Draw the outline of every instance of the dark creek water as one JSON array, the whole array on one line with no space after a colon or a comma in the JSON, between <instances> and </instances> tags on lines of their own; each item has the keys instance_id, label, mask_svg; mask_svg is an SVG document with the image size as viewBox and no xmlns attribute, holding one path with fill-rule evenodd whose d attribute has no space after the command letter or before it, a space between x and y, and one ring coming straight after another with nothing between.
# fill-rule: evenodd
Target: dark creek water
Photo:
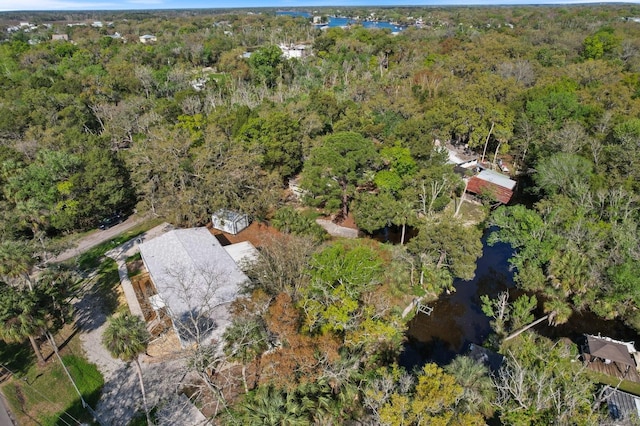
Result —
<instances>
[{"instance_id":1,"label":"dark creek water","mask_svg":"<svg viewBox=\"0 0 640 426\"><path fill-rule=\"evenodd\" d=\"M509 267L508 260L513 252L510 246L506 244L487 245L486 241L489 231L483 237L483 255L478 259L475 278L470 281L456 280L454 284L456 292L442 296L436 301L429 304L434 308L430 316L421 313L416 315L409 323L405 348L400 358L400 364L407 368L422 365L427 362L435 362L440 365L447 365L456 355L466 353L470 343L481 344L491 332L489 320L480 309L480 296L486 294L492 297L507 289L516 297L513 280L513 274ZM556 339L566 337L578 343L584 333L607 336L620 340L640 342L639 335L619 321L605 321L588 312L573 314L568 323L557 327L551 327L544 323L535 327L535 331L549 338ZM540 311L535 315L543 315Z\"/></svg>"}]
</instances>

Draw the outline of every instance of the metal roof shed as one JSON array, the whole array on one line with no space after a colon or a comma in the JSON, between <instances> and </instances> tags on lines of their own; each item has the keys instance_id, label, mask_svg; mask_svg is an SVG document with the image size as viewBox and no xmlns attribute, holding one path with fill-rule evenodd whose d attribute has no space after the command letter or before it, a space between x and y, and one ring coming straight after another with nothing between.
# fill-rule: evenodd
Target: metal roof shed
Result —
<instances>
[{"instance_id":1,"label":"metal roof shed","mask_svg":"<svg viewBox=\"0 0 640 426\"><path fill-rule=\"evenodd\" d=\"M164 305L168 311L175 330L183 347L200 339L206 339L214 330L219 333L221 324L216 315L221 315L220 307L236 299L242 284L248 280L247 276L240 270L230 255L206 227L174 230L139 245L141 256L158 293L158 300L154 300L158 306Z\"/></svg>"},{"instance_id":2,"label":"metal roof shed","mask_svg":"<svg viewBox=\"0 0 640 426\"><path fill-rule=\"evenodd\" d=\"M249 226L248 215L225 209L220 209L212 215L212 225L215 229L235 235L244 229Z\"/></svg>"},{"instance_id":3,"label":"metal roof shed","mask_svg":"<svg viewBox=\"0 0 640 426\"><path fill-rule=\"evenodd\" d=\"M498 201L503 204L507 204L512 198L514 189L516 185L516 181L512 180L507 176L491 170L482 170L480 173L470 179L467 185L467 192L480 195L481 194L487 194L492 196Z\"/></svg>"}]
</instances>

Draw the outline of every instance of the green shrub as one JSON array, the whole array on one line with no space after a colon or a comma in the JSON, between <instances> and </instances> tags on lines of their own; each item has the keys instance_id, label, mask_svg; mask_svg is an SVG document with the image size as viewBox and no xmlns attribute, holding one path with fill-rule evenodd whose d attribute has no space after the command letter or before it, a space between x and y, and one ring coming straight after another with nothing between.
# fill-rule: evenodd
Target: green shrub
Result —
<instances>
[{"instance_id":1,"label":"green shrub","mask_svg":"<svg viewBox=\"0 0 640 426\"><path fill-rule=\"evenodd\" d=\"M328 237L328 235L324 229L315 222L316 214L312 212L304 212L302 213L290 207L284 207L277 210L271 222L271 223L275 228L283 232L297 235L308 236L313 238L318 241L322 241Z\"/></svg>"}]
</instances>

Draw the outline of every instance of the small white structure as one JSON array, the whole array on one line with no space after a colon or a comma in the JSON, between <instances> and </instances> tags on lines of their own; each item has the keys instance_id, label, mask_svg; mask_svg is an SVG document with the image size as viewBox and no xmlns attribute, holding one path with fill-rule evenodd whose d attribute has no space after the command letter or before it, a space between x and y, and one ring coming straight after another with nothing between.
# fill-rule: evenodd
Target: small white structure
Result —
<instances>
[{"instance_id":1,"label":"small white structure","mask_svg":"<svg viewBox=\"0 0 640 426\"><path fill-rule=\"evenodd\" d=\"M212 225L215 229L235 235L249 226L250 222L247 215L229 210L225 209L221 209L212 215Z\"/></svg>"},{"instance_id":2,"label":"small white structure","mask_svg":"<svg viewBox=\"0 0 640 426\"><path fill-rule=\"evenodd\" d=\"M255 247L249 241L241 242L229 245L223 247L228 254L229 254L236 264L241 266L245 264L254 262L258 260L259 253Z\"/></svg>"},{"instance_id":3,"label":"small white structure","mask_svg":"<svg viewBox=\"0 0 640 426\"><path fill-rule=\"evenodd\" d=\"M52 41L68 41L69 39L67 34L53 34L52 37Z\"/></svg>"},{"instance_id":4,"label":"small white structure","mask_svg":"<svg viewBox=\"0 0 640 426\"><path fill-rule=\"evenodd\" d=\"M294 45L287 45L283 43L278 46L282 52L282 56L287 59L298 58L303 58L310 55L310 46L302 44Z\"/></svg>"},{"instance_id":5,"label":"small white structure","mask_svg":"<svg viewBox=\"0 0 640 426\"><path fill-rule=\"evenodd\" d=\"M139 37L139 41L144 44L147 44L152 43L157 41L157 37L154 35L153 35L146 34Z\"/></svg>"}]
</instances>

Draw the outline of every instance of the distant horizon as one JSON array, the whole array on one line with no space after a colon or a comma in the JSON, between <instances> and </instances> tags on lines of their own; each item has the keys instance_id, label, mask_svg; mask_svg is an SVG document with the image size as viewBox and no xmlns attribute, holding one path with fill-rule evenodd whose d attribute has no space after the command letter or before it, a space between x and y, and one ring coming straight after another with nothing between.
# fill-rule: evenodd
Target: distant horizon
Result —
<instances>
[{"instance_id":1,"label":"distant horizon","mask_svg":"<svg viewBox=\"0 0 640 426\"><path fill-rule=\"evenodd\" d=\"M640 4L640 0L625 1L571 0L560 1L556 0L494 0L490 1L472 0L346 0L341 4L332 4L337 0L270 0L266 5L264 1L254 0L223 0L219 1L197 0L102 0L95 2L84 0L25 0L18 2L14 0L0 0L0 12L96 12L172 10L209 9L277 9L285 10L301 8L326 7L340 8L361 7L421 7L436 6L453 7L476 6L535 6L628 5Z\"/></svg>"}]
</instances>

